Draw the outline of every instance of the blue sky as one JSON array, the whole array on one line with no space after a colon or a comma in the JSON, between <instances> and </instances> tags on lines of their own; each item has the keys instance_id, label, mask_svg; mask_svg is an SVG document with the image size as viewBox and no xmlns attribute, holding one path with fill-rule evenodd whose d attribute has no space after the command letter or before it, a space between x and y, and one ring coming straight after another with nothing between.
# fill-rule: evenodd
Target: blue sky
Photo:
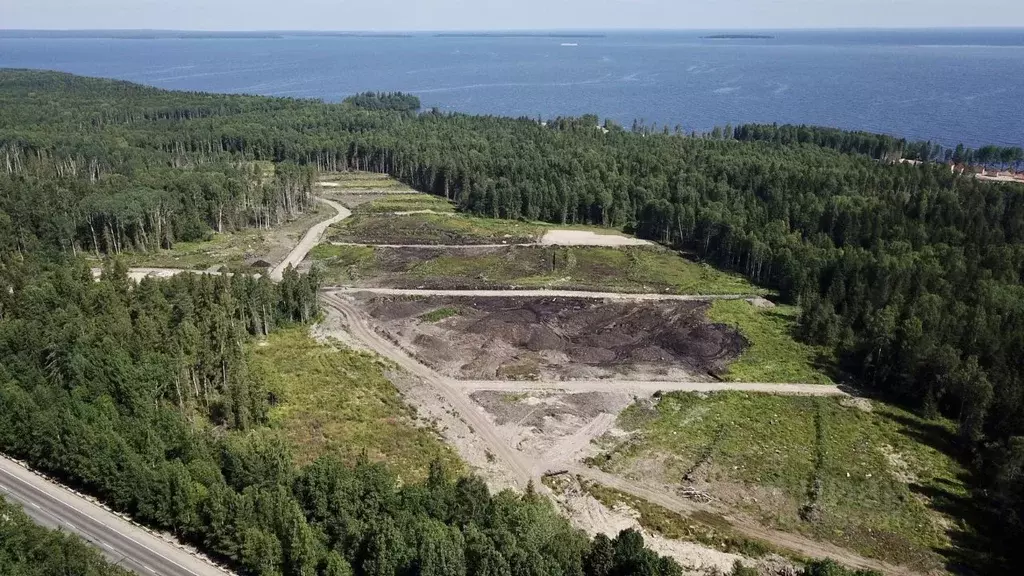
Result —
<instances>
[{"instance_id":1,"label":"blue sky","mask_svg":"<svg viewBox=\"0 0 1024 576\"><path fill-rule=\"evenodd\" d=\"M868 27L1024 26L1024 0L797 0L0 0L0 28L65 29L135 29L139 28L205 30L461 30L666 28L670 29L811 28Z\"/></svg>"}]
</instances>

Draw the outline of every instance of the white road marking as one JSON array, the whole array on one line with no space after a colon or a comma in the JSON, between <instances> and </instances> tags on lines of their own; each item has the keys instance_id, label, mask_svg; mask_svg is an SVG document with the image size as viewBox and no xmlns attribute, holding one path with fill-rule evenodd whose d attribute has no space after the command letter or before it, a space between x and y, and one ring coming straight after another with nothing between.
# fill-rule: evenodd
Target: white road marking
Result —
<instances>
[{"instance_id":1,"label":"white road marking","mask_svg":"<svg viewBox=\"0 0 1024 576\"><path fill-rule=\"evenodd\" d=\"M190 574L199 574L191 569L184 566L125 533L111 526L82 510L48 493L39 487L7 470L0 470L0 472L24 484L30 489L45 496L54 502L67 508L75 510L80 514L118 535L124 539L160 557ZM232 574L217 566L210 566L223 574ZM63 520L47 513L61 523ZM56 485L55 489L63 489L61 485ZM39 505L32 503L38 509L43 510ZM35 474L31 470L26 469L31 474ZM152 573L157 574L153 570L149 569ZM65 489L70 494L70 490Z\"/></svg>"},{"instance_id":2,"label":"white road marking","mask_svg":"<svg viewBox=\"0 0 1024 576\"><path fill-rule=\"evenodd\" d=\"M36 503L31 503L31 505L35 508L40 510L42 509L41 506Z\"/></svg>"}]
</instances>

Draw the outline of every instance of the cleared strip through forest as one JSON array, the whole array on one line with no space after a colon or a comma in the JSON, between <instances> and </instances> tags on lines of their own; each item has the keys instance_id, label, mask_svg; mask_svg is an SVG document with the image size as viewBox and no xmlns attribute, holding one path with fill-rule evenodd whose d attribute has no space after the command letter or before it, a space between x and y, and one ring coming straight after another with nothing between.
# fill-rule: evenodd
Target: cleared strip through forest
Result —
<instances>
[{"instance_id":1,"label":"cleared strip through forest","mask_svg":"<svg viewBox=\"0 0 1024 576\"><path fill-rule=\"evenodd\" d=\"M328 307L328 314L336 314L349 332L375 352L392 361L434 387L472 427L475 434L491 447L491 452L517 479L520 486L526 480L532 480L536 487L544 487L540 474L552 466L566 469L578 477L603 484L679 513L687 514L706 508L656 489L647 487L592 468L569 462L539 462L512 448L503 440L495 425L478 410L473 409L468 393L472 386L466 387L466 383L445 377L411 357L397 346L376 333L360 309L350 300L330 291L322 291L322 299ZM769 529L755 522L729 518L728 522L737 532L810 557L830 557L850 566L880 570L884 573L910 576L917 574L911 570L868 558L830 544L797 535ZM835 386L791 385L786 393L786 385L739 383L737 389L779 386L781 393L805 394L820 388L821 393L845 394ZM600 382L609 390L617 390L618 381ZM533 382L512 382L504 385L522 385L527 391ZM700 383L681 383L680 386L706 386L714 384ZM482 386L502 384L489 382ZM657 383L660 387L672 383ZM731 384L721 384L727 388Z\"/></svg>"},{"instance_id":2,"label":"cleared strip through forest","mask_svg":"<svg viewBox=\"0 0 1024 576\"><path fill-rule=\"evenodd\" d=\"M802 383L761 383L715 382L642 381L610 379L606 380L572 381L519 381L497 380L453 380L454 386L467 391L513 391L517 392L536 391L540 392L561 391L573 393L610 391L646 395L652 395L659 392L718 392L737 391L780 395L835 396L849 396L850 393L835 385L829 385Z\"/></svg>"},{"instance_id":3,"label":"cleared strip through forest","mask_svg":"<svg viewBox=\"0 0 1024 576\"><path fill-rule=\"evenodd\" d=\"M690 301L738 300L752 300L760 297L756 295L728 294L709 295L685 294L600 292L569 290L531 289L477 290L442 290L420 289L370 288L356 288L344 286L326 286L320 291L343 294L369 293L392 296L437 296L460 297L519 297L562 298L589 298L611 300L644 301L661 300Z\"/></svg>"}]
</instances>

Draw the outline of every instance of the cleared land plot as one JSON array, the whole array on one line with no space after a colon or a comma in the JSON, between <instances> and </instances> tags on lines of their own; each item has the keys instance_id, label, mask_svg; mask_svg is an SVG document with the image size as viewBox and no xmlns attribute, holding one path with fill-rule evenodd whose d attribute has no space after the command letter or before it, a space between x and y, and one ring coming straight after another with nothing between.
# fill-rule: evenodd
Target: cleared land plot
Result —
<instances>
[{"instance_id":1,"label":"cleared land plot","mask_svg":"<svg viewBox=\"0 0 1024 576\"><path fill-rule=\"evenodd\" d=\"M631 247L627 248L522 246L492 248L478 247L452 248L409 248L321 245L311 251L310 258L324 267L327 284L398 288L461 289L549 288L555 289L690 294L755 294L763 292L741 277L721 272L708 266L695 263L663 248Z\"/></svg>"},{"instance_id":2,"label":"cleared land plot","mask_svg":"<svg viewBox=\"0 0 1024 576\"><path fill-rule=\"evenodd\" d=\"M542 226L534 224L514 221L479 218L464 216L456 217L440 214L421 213L400 215L388 214L368 214L356 215L331 228L327 241L375 244L446 245L510 244L533 243L540 237Z\"/></svg>"},{"instance_id":3,"label":"cleared land plot","mask_svg":"<svg viewBox=\"0 0 1024 576\"><path fill-rule=\"evenodd\" d=\"M799 309L792 306L777 306L761 307L744 300L726 301L715 301L707 313L711 322L735 327L750 344L721 376L724 380L736 382L778 382L831 384L832 380L822 371L833 361L824 349L798 342L793 334Z\"/></svg>"},{"instance_id":4,"label":"cleared land plot","mask_svg":"<svg viewBox=\"0 0 1024 576\"><path fill-rule=\"evenodd\" d=\"M365 194L355 195L357 202L353 208L353 214L378 214L414 212L454 213L455 206L443 198L433 195L418 193L403 194L369 195Z\"/></svg>"},{"instance_id":5,"label":"cleared land plot","mask_svg":"<svg viewBox=\"0 0 1024 576\"><path fill-rule=\"evenodd\" d=\"M583 298L445 297L401 298L363 295L363 305L371 317L388 336L444 375L454 378L516 380L542 379L561 380L624 377L646 380L706 380L741 353L747 342L732 328L709 324L704 316L708 303L675 301L635 302L614 302ZM446 312L443 320L431 321L433 311L451 308L458 314Z\"/></svg>"},{"instance_id":6,"label":"cleared land plot","mask_svg":"<svg viewBox=\"0 0 1024 576\"><path fill-rule=\"evenodd\" d=\"M265 271L269 266L281 261L298 242L309 228L335 212L317 202L314 209L298 218L271 229L246 229L225 233L211 233L208 240L192 242L176 242L172 249L146 252L125 252L120 257L130 268L169 268L195 270L205 270L222 267L227 271L239 273L253 273Z\"/></svg>"},{"instance_id":7,"label":"cleared land plot","mask_svg":"<svg viewBox=\"0 0 1024 576\"><path fill-rule=\"evenodd\" d=\"M652 245L651 242L633 237L614 234L604 234L592 231L567 229L545 231L540 242L545 245L580 246L645 246Z\"/></svg>"},{"instance_id":8,"label":"cleared land plot","mask_svg":"<svg viewBox=\"0 0 1024 576\"><path fill-rule=\"evenodd\" d=\"M411 188L385 174L370 172L325 172L320 175L319 182L323 187L340 192L351 190L378 190L386 192L412 192Z\"/></svg>"},{"instance_id":9,"label":"cleared land plot","mask_svg":"<svg viewBox=\"0 0 1024 576\"><path fill-rule=\"evenodd\" d=\"M375 355L318 344L302 327L275 332L264 342L251 346L256 368L264 374L277 403L270 413L271 425L282 431L301 463L309 462L326 453L332 453L352 462L365 453L371 460L384 462L408 481L425 479L431 460L442 459L447 470L457 471L463 468L450 447L446 446L436 431L423 425L384 374L387 367Z\"/></svg>"},{"instance_id":10,"label":"cleared land plot","mask_svg":"<svg viewBox=\"0 0 1024 576\"><path fill-rule=\"evenodd\" d=\"M924 421L909 413L881 403L858 399L787 397L734 393L713 394L674 393L663 396L657 404L636 403L619 415L618 426L633 436L608 435L598 441L606 451L590 461L606 471L657 486L698 489L712 496L718 505L743 511L774 527L808 534L873 557L925 571L942 569L938 552L949 547L950 520L937 510L947 503L930 499L926 493L964 497L963 468L935 446L946 446L952 431L945 425Z\"/></svg>"},{"instance_id":11,"label":"cleared land plot","mask_svg":"<svg viewBox=\"0 0 1024 576\"><path fill-rule=\"evenodd\" d=\"M471 393L471 398L485 410L501 433L505 435L517 449L532 456L549 471L590 454L591 441L606 432L615 422L614 416L628 406L632 399L631 395L619 391L572 393L553 392L549 393L538 392L528 393L481 390Z\"/></svg>"}]
</instances>

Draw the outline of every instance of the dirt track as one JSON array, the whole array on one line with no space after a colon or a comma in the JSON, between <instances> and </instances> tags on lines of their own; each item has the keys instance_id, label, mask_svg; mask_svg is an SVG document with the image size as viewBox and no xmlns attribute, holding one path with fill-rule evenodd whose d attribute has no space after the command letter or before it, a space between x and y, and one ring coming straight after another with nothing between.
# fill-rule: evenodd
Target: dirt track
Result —
<instances>
[{"instance_id":1,"label":"dirt track","mask_svg":"<svg viewBox=\"0 0 1024 576\"><path fill-rule=\"evenodd\" d=\"M555 461L553 457L568 454L570 459L580 449L588 444L592 434L602 433L606 430L607 418L589 426L551 449L548 453L552 458L532 458L510 447L497 431L494 423L473 405L466 388L457 381L443 377L410 357L397 346L374 332L357 306L346 298L330 292L323 292L322 298L330 313L340 315L342 322L352 334L376 352L391 360L437 389L473 430L489 446L489 450L520 487L532 480L537 489L547 493L540 476L544 471L556 468L567 470L578 477L599 483L646 500L678 513L688 514L708 508L673 496L663 489L644 486L592 468L579 465L573 462ZM749 537L763 540L806 556L818 558L829 557L849 566L876 570L901 576L915 576L914 571L864 557L833 545L794 534L768 529L756 522L737 518L727 518L734 530ZM786 385L764 384L728 384L688 383L689 386L716 386L715 390L730 390L760 391L761 387ZM809 393L819 386L789 385L795 393ZM821 393L843 394L835 387L821 386ZM502 386L524 385L528 387L537 383L517 383L498 383ZM600 384L614 386L622 383L610 381ZM488 382L482 387L493 387L496 382ZM656 383L663 388L666 383ZM509 389L520 391L522 387Z\"/></svg>"},{"instance_id":2,"label":"dirt track","mask_svg":"<svg viewBox=\"0 0 1024 576\"><path fill-rule=\"evenodd\" d=\"M560 391L572 393L593 392L621 392L636 395L647 396L662 392L703 392L708 393L734 391L783 395L830 396L850 396L847 392L834 385L804 384L792 383L781 384L765 383L642 381L611 379L605 380L535 381L467 380L456 380L452 383L460 389L468 391L484 390L518 392L545 392Z\"/></svg>"},{"instance_id":3,"label":"dirt track","mask_svg":"<svg viewBox=\"0 0 1024 576\"><path fill-rule=\"evenodd\" d=\"M591 298L610 300L664 300L697 301L746 298L742 296L697 296L650 294L629 294L539 290L527 291L447 291L375 289L327 289L321 295L329 315L340 320L351 334L375 352L391 360L438 392L486 448L489 460L506 471L510 483L523 488L532 481L539 492L548 493L547 488L540 481L540 474L554 466L566 469L579 477L600 483L680 513L688 513L705 509L689 501L674 497L666 491L637 484L607 473L573 463L575 455L587 446L592 438L607 431L615 419L609 414L601 415L535 459L512 448L499 434L494 424L469 398L468 393L474 390L544 391L559 390L578 392L614 390L639 395L648 395L660 390L718 391L735 390L789 394L844 394L836 387L803 384L626 382L620 381L545 382L457 381L443 377L410 357L397 346L377 334L367 325L361 311L343 295L362 292L390 295L501 297L517 297L521 296ZM767 529L757 523L743 519L729 518L735 530L750 537L761 539L810 557L831 557L848 566L878 570L886 574L910 576L916 574L906 569L869 559L832 545L792 534ZM347 217L350 211L334 202L322 200L339 211L334 217L311 228L285 260L275 267L273 279L278 280L288 264L297 265L316 243L328 226ZM186 271L163 269L132 270L135 274L167 276Z\"/></svg>"},{"instance_id":4,"label":"dirt track","mask_svg":"<svg viewBox=\"0 0 1024 576\"><path fill-rule=\"evenodd\" d=\"M337 211L335 216L316 224L310 228L300 241L292 250L270 273L271 280L277 282L281 281L284 271L290 266L297 267L305 258L308 253L319 241L330 226L350 216L351 212L339 203L323 198L318 198L319 201L328 205Z\"/></svg>"},{"instance_id":5,"label":"dirt track","mask_svg":"<svg viewBox=\"0 0 1024 576\"><path fill-rule=\"evenodd\" d=\"M482 439L498 464L506 468L511 479L522 488L532 481L534 486L543 493L548 492L539 475L552 466L563 466L577 476L606 485L680 513L691 513L701 508L687 500L676 498L665 491L648 488L591 468L575 464L573 457L595 437L608 430L614 420L608 415L600 416L552 448L539 459L532 458L512 448L501 438L490 419L474 406L468 395L468 390L456 381L443 377L407 355L397 346L377 334L367 325L361 312L343 296L348 290L324 291L321 296L330 313L337 314L351 334L377 352L433 387L464 420L474 435ZM903 576L915 576L914 572L900 567L870 559L832 545L793 534L768 529L755 522L729 518L735 530L750 537L761 539L810 557L830 557L849 566ZM633 295L610 293L539 291L409 291L378 289L371 291L378 294L404 295L441 296L529 296L551 297L600 298L608 300L664 300L701 301L744 298L740 296L709 296ZM811 394L844 394L836 387L798 384L724 383L706 383L690 382L677 385L693 391L739 390L759 392L771 390L776 393ZM622 382L553 383L556 387L574 383L573 392L586 387L623 386ZM667 383L651 383L635 383L635 392L649 393L645 389L652 384L663 390ZM523 383L505 383L487 382L483 386L490 387L494 385L520 386L511 390L523 391ZM339 210L338 221L348 216ZM533 382L528 384L543 386L547 383Z\"/></svg>"},{"instance_id":6,"label":"dirt track","mask_svg":"<svg viewBox=\"0 0 1024 576\"><path fill-rule=\"evenodd\" d=\"M505 465L515 484L524 489L533 477L532 464L528 459L512 450L497 434L489 421L479 410L473 407L468 397L452 386L449 380L441 377L428 368L411 358L395 345L378 335L368 327L362 314L349 301L324 292L322 299L325 305L332 311L340 315L343 322L353 335L379 354L398 364L401 368L416 376L436 388L467 423L488 444L491 451Z\"/></svg>"},{"instance_id":7,"label":"dirt track","mask_svg":"<svg viewBox=\"0 0 1024 576\"><path fill-rule=\"evenodd\" d=\"M734 529L748 537L762 540L811 558L831 558L843 564L858 569L874 570L886 575L915 576L919 573L908 569L858 555L832 544L810 539L799 535L766 528L755 522L727 516L722 516L731 524ZM695 512L708 510L707 508L685 499L672 496L668 490L649 488L593 468L572 464L564 467L570 473L642 499L677 513L687 515Z\"/></svg>"},{"instance_id":8,"label":"dirt track","mask_svg":"<svg viewBox=\"0 0 1024 576\"><path fill-rule=\"evenodd\" d=\"M531 289L517 290L442 290L420 289L372 288L331 287L322 287L323 291L341 294L349 294L368 293L393 296L425 296L468 297L526 297L549 298L581 298L611 300L640 301L670 300L679 301L699 302L719 300L752 300L759 297L752 295L737 295L733 294L713 295L652 294L563 290Z\"/></svg>"}]
</instances>

